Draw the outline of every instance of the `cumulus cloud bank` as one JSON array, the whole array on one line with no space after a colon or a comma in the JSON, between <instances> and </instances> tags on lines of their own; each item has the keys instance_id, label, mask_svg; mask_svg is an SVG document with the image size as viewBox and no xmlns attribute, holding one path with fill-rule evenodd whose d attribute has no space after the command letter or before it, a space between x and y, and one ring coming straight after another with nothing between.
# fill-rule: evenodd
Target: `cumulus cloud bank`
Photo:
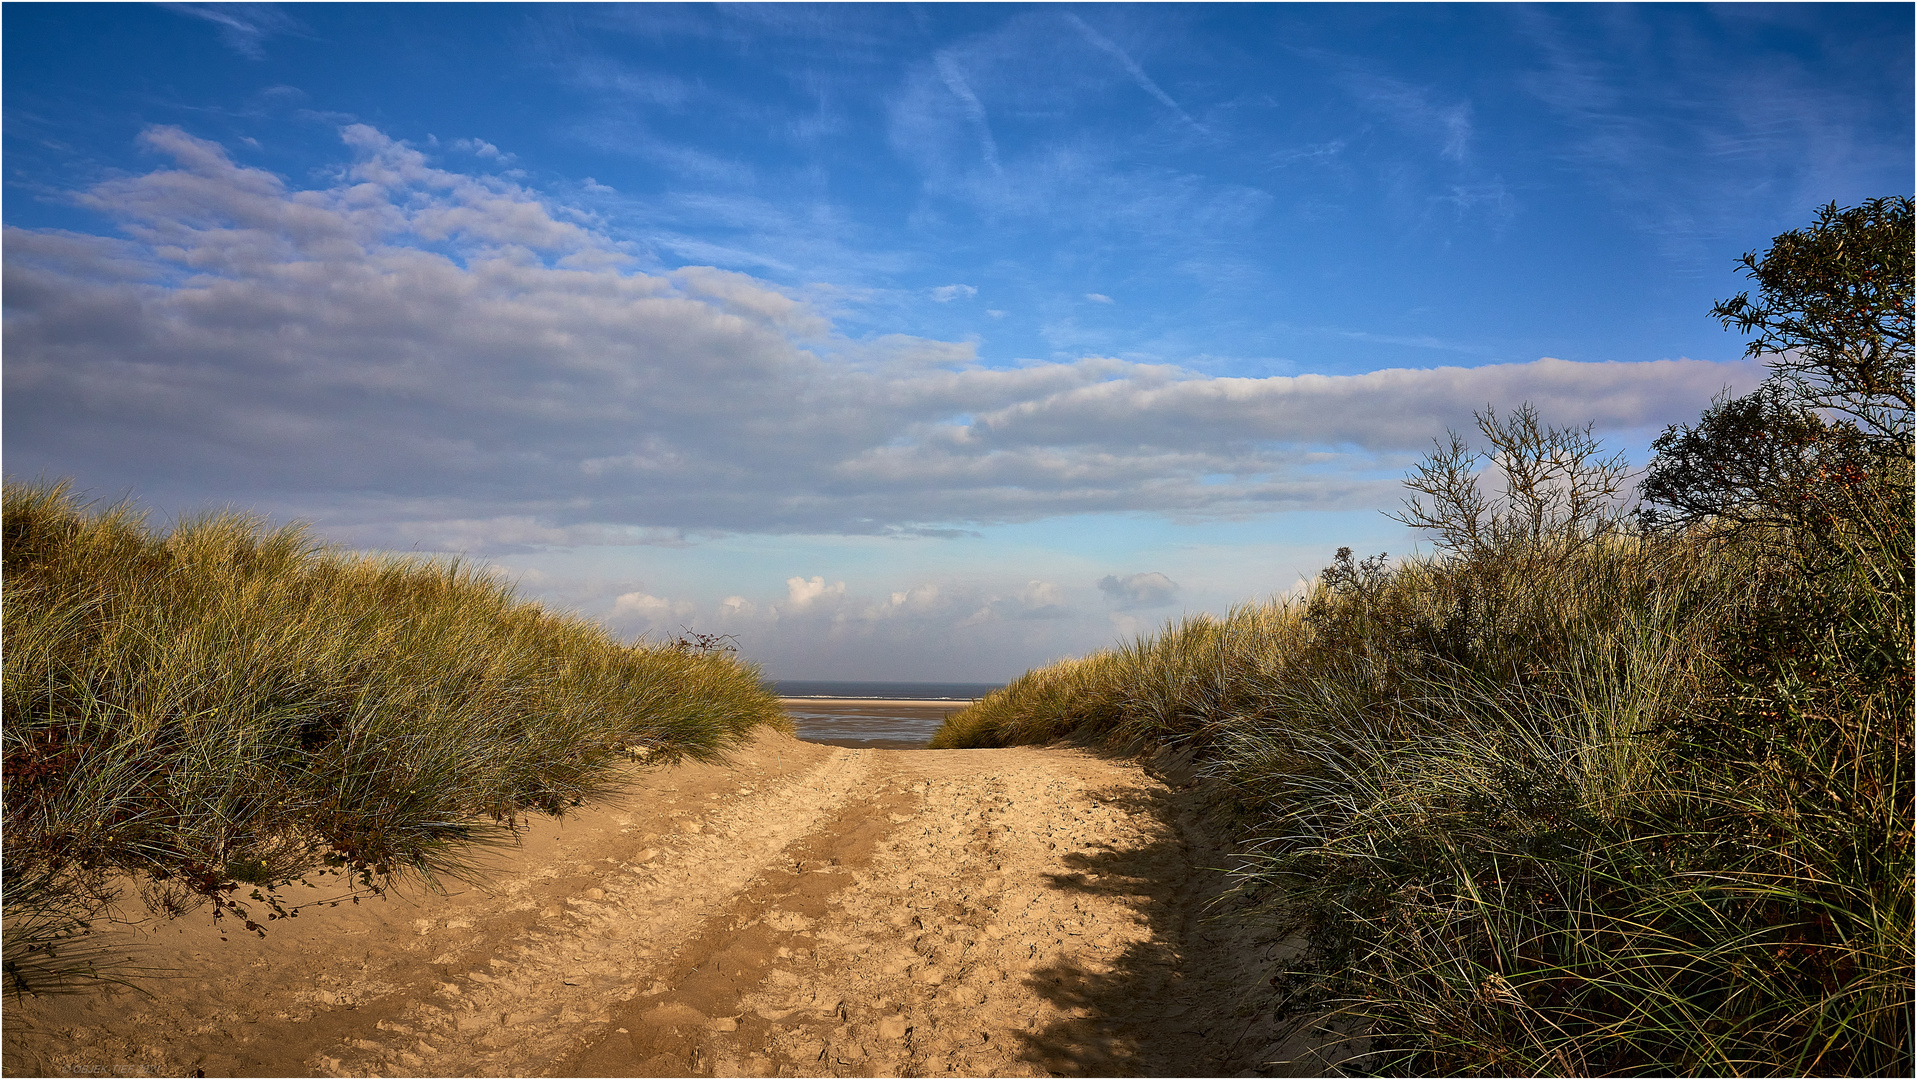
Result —
<instances>
[{"instance_id":1,"label":"cumulus cloud bank","mask_svg":"<svg viewBox=\"0 0 1917 1080\"><path fill-rule=\"evenodd\" d=\"M1079 603L1074 590L1045 579L925 582L887 591L863 591L819 574L788 578L783 598L758 602L734 594L714 604L697 604L678 597L656 596L628 582L608 605L587 595L594 581L542 582L548 593L598 612L619 633L659 639L673 637L685 627L730 635L747 655L775 671L841 671L845 678L951 678L955 670L980 679L1001 678L1039 659L1082 652L1103 643L1109 628L1096 618L1095 606Z\"/></svg>"},{"instance_id":2,"label":"cumulus cloud bank","mask_svg":"<svg viewBox=\"0 0 1917 1080\"><path fill-rule=\"evenodd\" d=\"M846 592L845 582L841 581L828 586L822 576L814 576L809 579L798 577L788 579L787 584L789 593L788 602L791 610L799 610L823 603L831 604L842 599Z\"/></svg>"},{"instance_id":3,"label":"cumulus cloud bank","mask_svg":"<svg viewBox=\"0 0 1917 1080\"><path fill-rule=\"evenodd\" d=\"M1171 603L1177 595L1178 585L1161 572L1145 572L1123 576L1107 575L1097 583L1099 589L1122 607L1156 607Z\"/></svg>"},{"instance_id":4,"label":"cumulus cloud bank","mask_svg":"<svg viewBox=\"0 0 1917 1080\"><path fill-rule=\"evenodd\" d=\"M118 225L119 236L10 228L5 233L6 454L12 474L44 472L176 499L243 502L300 514L358 541L488 551L602 543L676 543L698 532L886 533L936 530L1078 512L1137 511L1199 515L1380 504L1380 484L1363 474L1382 455L1413 453L1487 403L1534 402L1547 420L1630 428L1688 418L1721 387L1755 382L1754 365L1690 361L1519 364L1266 378L1212 378L1182 368L1105 358L987 367L969 345L899 335L851 341L801 292L711 266L652 272L596 219L505 178L457 172L363 124L341 130L352 160L329 185L301 189L177 128L155 127L141 139L173 165L103 182L74 197ZM1034 612L1058 605L1000 597L991 602ZM666 613L635 593L627 613Z\"/></svg>"},{"instance_id":5,"label":"cumulus cloud bank","mask_svg":"<svg viewBox=\"0 0 1917 1080\"><path fill-rule=\"evenodd\" d=\"M696 606L688 601L676 601L650 595L642 591L634 591L617 596L612 611L613 618L635 617L649 624L663 624L675 619L691 616Z\"/></svg>"}]
</instances>

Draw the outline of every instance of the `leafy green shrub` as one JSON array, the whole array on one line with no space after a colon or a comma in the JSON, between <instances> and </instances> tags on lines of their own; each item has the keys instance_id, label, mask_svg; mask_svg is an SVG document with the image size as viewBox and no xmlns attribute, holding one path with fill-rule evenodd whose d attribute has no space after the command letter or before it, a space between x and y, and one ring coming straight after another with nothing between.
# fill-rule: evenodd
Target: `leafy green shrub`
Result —
<instances>
[{"instance_id":1,"label":"leafy green shrub","mask_svg":"<svg viewBox=\"0 0 1917 1080\"><path fill-rule=\"evenodd\" d=\"M1311 946L1284 983L1282 1007L1297 1017L1337 1016L1373 1037L1369 1068L1395 1073L1536 1073L1901 1074L1910 1068L1912 888L1910 515L1906 506L1860 504L1843 573L1768 575L1755 594L1695 611L1689 621L1719 629L1700 640L1652 609L1603 636L1552 679L1493 680L1464 670L1409 678L1388 709L1357 713L1321 690L1302 690L1289 729L1233 731L1225 761L1266 810L1251 878L1281 887L1272 910L1279 929L1302 934ZM1688 635L1708 646L1670 655L1667 644Z\"/></svg>"},{"instance_id":2,"label":"leafy green shrub","mask_svg":"<svg viewBox=\"0 0 1917 1080\"><path fill-rule=\"evenodd\" d=\"M1739 261L1760 289L1756 302L1746 292L1715 305L1711 313L1726 326L1758 334L1748 343L1747 355L1769 357L1773 382L1785 388L1792 400L1833 415L1883 452L1885 458L1911 460L1913 427L1913 278L1917 247L1913 242L1913 200L1908 196L1874 198L1850 209L1828 204L1810 227L1778 235L1763 256L1748 252Z\"/></svg>"},{"instance_id":3,"label":"leafy green shrub","mask_svg":"<svg viewBox=\"0 0 1917 1080\"><path fill-rule=\"evenodd\" d=\"M1756 301L1744 292L1711 310L1725 326L1758 334L1747 344L1747 356L1768 358L1772 370L1764 385L1744 398L1716 400L1697 425L1674 425L1653 444L1655 457L1640 488L1648 525L1684 527L1710 521L1723 533L1748 531L1798 542L1795 560L1836 548L1826 532L1845 517L1866 487L1878 497L1907 502L1912 498L1913 426L1913 221L1910 197L1872 199L1854 208L1824 207L1812 227L1780 234L1762 257L1749 252L1739 261L1760 289Z\"/></svg>"},{"instance_id":4,"label":"leafy green shrub","mask_svg":"<svg viewBox=\"0 0 1917 1080\"><path fill-rule=\"evenodd\" d=\"M1243 877L1275 936L1304 942L1272 1005L1302 1025L1322 1021L1369 1040L1361 1066L1386 1073L1910 1075L1914 1030L1913 637L1910 199L1837 209L1744 262L1763 292L1720 304L1713 314L1759 334L1752 353L1780 352L1765 386L1661 437L1634 529L1622 511L1621 466L1582 431L1542 428L1528 409L1478 417L1502 495L1480 487L1482 457L1454 434L1406 482L1417 493L1399 519L1435 534L1438 556L1391 564L1342 551L1303 604L1240 609L1222 622L1196 616L1123 648L1044 668L952 718L942 743L1036 741L1071 732L1121 746L1176 740L1197 744L1246 809ZM1177 710L1140 708L1178 686Z\"/></svg>"}]
</instances>

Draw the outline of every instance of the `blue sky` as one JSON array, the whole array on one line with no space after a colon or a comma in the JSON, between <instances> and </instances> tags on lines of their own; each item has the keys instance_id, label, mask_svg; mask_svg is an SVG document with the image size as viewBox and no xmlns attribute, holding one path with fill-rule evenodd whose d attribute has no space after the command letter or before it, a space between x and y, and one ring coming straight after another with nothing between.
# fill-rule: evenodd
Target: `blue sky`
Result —
<instances>
[{"instance_id":1,"label":"blue sky","mask_svg":"<svg viewBox=\"0 0 1917 1080\"><path fill-rule=\"evenodd\" d=\"M5 467L11 477L67 476L96 496L132 493L164 518L219 503L246 506L354 546L468 554L625 633L728 632L775 678L994 679L1196 612L1291 589L1342 545L1405 554L1418 539L1383 517L1420 450L1482 406L1533 402L1554 423L1588 423L1640 465L1649 437L1762 374L1706 312L1743 287L1734 260L1837 203L1912 190L1912 6L1118 5L14 5L4 7Z\"/></svg>"}]
</instances>

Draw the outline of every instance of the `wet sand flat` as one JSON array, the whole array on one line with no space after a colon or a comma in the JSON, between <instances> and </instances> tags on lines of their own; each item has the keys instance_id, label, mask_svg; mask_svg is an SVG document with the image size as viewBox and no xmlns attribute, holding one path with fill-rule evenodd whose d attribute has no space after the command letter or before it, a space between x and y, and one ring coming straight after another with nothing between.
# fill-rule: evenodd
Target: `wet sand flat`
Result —
<instances>
[{"instance_id":1,"label":"wet sand flat","mask_svg":"<svg viewBox=\"0 0 1917 1080\"><path fill-rule=\"evenodd\" d=\"M786 714L794 720L798 736L808 741L860 749L903 749L924 748L947 716L967 706L967 701L929 701L920 699L824 698L781 698Z\"/></svg>"}]
</instances>

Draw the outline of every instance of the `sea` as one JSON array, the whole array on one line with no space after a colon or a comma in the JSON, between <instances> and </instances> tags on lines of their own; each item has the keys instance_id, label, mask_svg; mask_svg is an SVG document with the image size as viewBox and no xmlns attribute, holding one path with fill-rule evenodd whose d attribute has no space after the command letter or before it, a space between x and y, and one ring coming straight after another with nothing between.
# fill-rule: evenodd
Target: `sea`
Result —
<instances>
[{"instance_id":1,"label":"sea","mask_svg":"<svg viewBox=\"0 0 1917 1080\"><path fill-rule=\"evenodd\" d=\"M794 719L797 737L807 741L845 747L904 749L924 748L945 717L1003 684L982 683L867 682L802 680L774 680L769 685L784 701L787 714Z\"/></svg>"}]
</instances>

